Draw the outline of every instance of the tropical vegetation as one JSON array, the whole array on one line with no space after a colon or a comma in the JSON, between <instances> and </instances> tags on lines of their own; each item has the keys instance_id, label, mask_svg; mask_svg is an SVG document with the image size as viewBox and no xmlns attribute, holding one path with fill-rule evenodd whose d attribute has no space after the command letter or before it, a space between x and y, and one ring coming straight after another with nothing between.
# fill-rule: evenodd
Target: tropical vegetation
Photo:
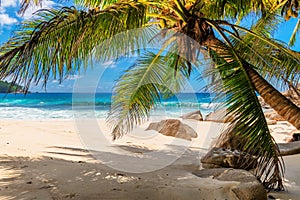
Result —
<instances>
[{"instance_id":1,"label":"tropical vegetation","mask_svg":"<svg viewBox=\"0 0 300 200\"><path fill-rule=\"evenodd\" d=\"M269 82L276 80L282 84L296 85L299 79L300 63L299 53L284 43L271 38L272 33L277 30L279 25L292 17L298 17L299 5L298 0L251 0L247 1L235 0L131 0L74 0L76 7L66 7L42 10L32 19L23 22L8 42L1 46L0 61L0 78L11 77L14 83L24 83L27 90L32 82L36 83L43 81L45 85L51 76L63 80L65 76L78 70L82 66L88 67L87 62L92 52L100 60L114 59L121 55L135 54L138 48L140 56L135 65L126 70L114 88L115 93L108 121L112 128L112 134L115 139L131 131L135 125L142 123L149 118L149 112L161 98L166 97L180 91L194 69L201 67L209 69L207 73L213 80L211 86L212 90L218 93L218 97L230 96L226 104L230 114L235 114L236 120L230 124L230 130L246 138L248 142L240 149L255 156L260 160L255 173L267 187L283 189L284 166L277 146L269 131L265 117L257 97L257 92L281 115L298 129L300 128L300 109L278 92ZM40 4L41 0L22 0L22 13L30 3ZM294 45L299 27L297 22L289 44ZM154 46L160 43L158 51L145 51L150 45ZM250 25L243 22L250 18L254 21ZM205 59L205 65L198 61Z\"/></svg>"},{"instance_id":2,"label":"tropical vegetation","mask_svg":"<svg viewBox=\"0 0 300 200\"><path fill-rule=\"evenodd\" d=\"M6 81L0 81L0 93L6 93L19 92L23 92L23 87L19 85L14 84L14 85Z\"/></svg>"}]
</instances>

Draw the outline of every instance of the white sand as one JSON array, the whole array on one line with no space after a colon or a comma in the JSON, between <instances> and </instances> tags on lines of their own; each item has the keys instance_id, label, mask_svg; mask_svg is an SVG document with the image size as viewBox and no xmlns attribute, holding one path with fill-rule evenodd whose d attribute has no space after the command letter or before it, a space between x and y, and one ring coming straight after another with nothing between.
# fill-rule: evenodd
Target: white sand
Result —
<instances>
[{"instance_id":1,"label":"white sand","mask_svg":"<svg viewBox=\"0 0 300 200\"><path fill-rule=\"evenodd\" d=\"M63 120L0 120L0 133L1 137L0 144L0 151L1 155L14 156L27 156L32 157L47 156L50 154L54 157L61 158L61 155L52 155L51 152L58 148L63 147L83 149L87 149L86 146L92 146L96 149L89 149L93 150L109 151L111 147L115 147L119 145L138 146L153 150L162 149L162 146L172 145L185 146L191 148L209 148L213 139L215 139L225 126L222 124L211 122L199 122L191 120L184 120L183 122L193 127L198 134L198 137L191 142L185 140L164 136L154 131L144 131L150 122L148 122L135 129L132 134L129 134L115 141L112 141L109 128L107 127L104 119L99 119L95 124L94 121L77 120ZM68 155L64 155L63 159L69 159ZM106 149L100 149L101 146L105 146ZM89 144L89 142L94 142L94 144ZM75 159L74 157L70 157L70 159ZM106 139L104 140L98 140L96 139Z\"/></svg>"},{"instance_id":2,"label":"white sand","mask_svg":"<svg viewBox=\"0 0 300 200\"><path fill-rule=\"evenodd\" d=\"M193 127L199 136L191 142L161 135L153 131L144 131L148 123L134 130L132 134L123 137L115 142L111 141L110 132L103 120L94 121L76 120L0 120L0 199L131 199L130 192L136 193L140 192L136 188L140 179L144 181L139 187L143 188L142 192L138 195L142 198L148 195L151 200L151 191L160 184L171 184L166 176L173 177L179 176L176 170L180 168L187 170L199 168L199 160L224 127L223 124L208 122L199 122L188 120L182 121ZM286 160L287 168L287 186L292 192L279 194L284 198L291 194L293 199L298 194L300 175L300 169L294 166L300 163L300 156L296 155L291 160L288 156ZM279 124L270 126L276 141L283 142L293 128L285 122L280 122Z\"/></svg>"}]
</instances>

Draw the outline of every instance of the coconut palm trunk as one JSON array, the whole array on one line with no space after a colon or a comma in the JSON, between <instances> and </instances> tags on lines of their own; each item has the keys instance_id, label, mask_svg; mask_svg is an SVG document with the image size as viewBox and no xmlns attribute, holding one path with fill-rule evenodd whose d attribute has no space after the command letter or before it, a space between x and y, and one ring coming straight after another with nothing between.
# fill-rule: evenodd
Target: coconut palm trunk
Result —
<instances>
[{"instance_id":1,"label":"coconut palm trunk","mask_svg":"<svg viewBox=\"0 0 300 200\"><path fill-rule=\"evenodd\" d=\"M298 107L292 102L283 95L271 85L252 68L250 67L246 67L247 71L248 74L256 90L261 96L265 101L267 103L280 115L286 120L299 130L300 130L300 108Z\"/></svg>"},{"instance_id":2,"label":"coconut palm trunk","mask_svg":"<svg viewBox=\"0 0 300 200\"><path fill-rule=\"evenodd\" d=\"M256 71L251 67L249 66L244 66L255 89L257 91L267 104L269 104L277 113L299 130L300 130L300 108L294 104L291 100L288 99L283 95L269 83ZM221 48L217 48L222 42L214 36L212 34L205 43L205 46L221 54L223 53ZM229 60L224 59L228 62Z\"/></svg>"}]
</instances>

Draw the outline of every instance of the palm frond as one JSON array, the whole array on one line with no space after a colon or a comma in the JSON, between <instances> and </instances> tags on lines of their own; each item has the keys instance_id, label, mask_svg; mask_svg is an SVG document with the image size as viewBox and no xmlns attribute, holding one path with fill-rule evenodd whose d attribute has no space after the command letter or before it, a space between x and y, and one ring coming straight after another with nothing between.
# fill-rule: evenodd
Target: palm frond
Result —
<instances>
[{"instance_id":1,"label":"palm frond","mask_svg":"<svg viewBox=\"0 0 300 200\"><path fill-rule=\"evenodd\" d=\"M117 2L120 2L117 0L74 0L75 4L81 5L86 7L89 8L94 8L98 7L99 9L103 9L108 6Z\"/></svg>"},{"instance_id":2,"label":"palm frond","mask_svg":"<svg viewBox=\"0 0 300 200\"><path fill-rule=\"evenodd\" d=\"M51 74L61 80L68 74L78 69L81 65L83 60L89 56L92 51L97 45L101 46L105 40L108 45L107 40L119 33L143 26L146 20L145 5L131 1L126 3L118 3L110 6L103 10L94 9L87 12L78 10L73 7L70 8L64 7L59 10L53 9L47 10L43 10L37 13L38 17L32 20L24 22L18 30L14 32L14 36L6 43L1 46L0 61L0 77L4 78L8 76L13 77L13 82L24 82L28 88L31 82L37 83L42 79L46 82ZM123 40L130 38L130 34L124 34ZM123 52L129 49L133 48L129 46L125 49L122 49ZM139 43L132 44L126 43L127 45L139 45ZM107 45L102 47L107 50ZM104 54L110 59L109 54ZM122 53L120 49L117 53Z\"/></svg>"},{"instance_id":3,"label":"palm frond","mask_svg":"<svg viewBox=\"0 0 300 200\"><path fill-rule=\"evenodd\" d=\"M283 4L281 11L281 15L284 16L285 20L289 20L292 16L293 17L297 18L298 17L299 7L300 1L298 0L284 0L286 1L282 1L281 4Z\"/></svg>"},{"instance_id":4,"label":"palm frond","mask_svg":"<svg viewBox=\"0 0 300 200\"><path fill-rule=\"evenodd\" d=\"M300 27L300 19L298 19L293 31L293 32L290 38L289 42L289 46L294 46L296 41L297 34L299 33Z\"/></svg>"},{"instance_id":5,"label":"palm frond","mask_svg":"<svg viewBox=\"0 0 300 200\"><path fill-rule=\"evenodd\" d=\"M41 8L43 0L22 0L20 4L21 4L20 7L19 11L17 12L20 14L24 14L25 11L31 6L40 6Z\"/></svg>"},{"instance_id":6,"label":"palm frond","mask_svg":"<svg viewBox=\"0 0 300 200\"><path fill-rule=\"evenodd\" d=\"M255 13L257 15L263 15L263 16L269 13L274 13L280 9L283 5L274 1L252 0L247 1L233 0L221 0L217 1L210 1L209 3L206 1L202 1L200 6L202 10L201 11L205 14L207 18L212 19L237 19L240 21L244 18L249 16L250 15Z\"/></svg>"},{"instance_id":7,"label":"palm frond","mask_svg":"<svg viewBox=\"0 0 300 200\"><path fill-rule=\"evenodd\" d=\"M211 49L211 56L216 64L215 70L213 70L213 73L220 73L220 81L213 84L213 88L216 93L219 93L218 98L227 99L226 105L228 108L228 114L235 116L235 120L229 126L228 131L225 131L225 134L229 132L242 136L242 138L247 139L247 141L241 150L257 157L259 161L256 171L257 178L260 178L265 185L272 188L276 187L280 190L283 190L282 178L283 176L283 166L282 162L279 158L280 155L279 150L274 140L269 131L265 117L255 92L255 88L248 73L248 69L254 67L239 55L223 29L217 25L208 21L208 22L218 33L224 42L215 38L217 42ZM224 97L224 93L229 98Z\"/></svg>"},{"instance_id":8,"label":"palm frond","mask_svg":"<svg viewBox=\"0 0 300 200\"><path fill-rule=\"evenodd\" d=\"M274 29L273 26L279 23L279 19L274 15L269 19L265 19L259 20L256 26L252 27L252 30L248 30L239 26L230 24L230 26L234 26L237 31L240 31L238 36L233 32L227 29L220 27L220 29L226 33L231 36L231 43L234 44L234 48L238 51L240 56L248 62L252 64L265 78L272 81L277 80L278 83L284 83L283 79L289 80L289 82L298 82L300 75L300 58L298 53L290 49L285 45L269 37ZM263 32L259 31L263 29L265 30Z\"/></svg>"},{"instance_id":9,"label":"palm frond","mask_svg":"<svg viewBox=\"0 0 300 200\"><path fill-rule=\"evenodd\" d=\"M213 83L214 87L212 88L214 92L218 93L218 98L227 99L226 105L229 115L234 114L236 118L230 125L227 132L232 132L235 134L247 139L247 143L240 149L245 152L256 156L259 162L255 172L257 177L261 179L266 186L273 187L277 186L278 189L283 189L282 181L283 173L283 166L282 161L279 156L279 150L269 131L265 117L256 95L255 90L247 73L247 68L252 66L233 52L232 49L223 44L223 47L218 47L222 49L223 53L217 53L212 51L211 55L216 65L213 73L220 73L220 81Z\"/></svg>"},{"instance_id":10,"label":"palm frond","mask_svg":"<svg viewBox=\"0 0 300 200\"><path fill-rule=\"evenodd\" d=\"M112 135L114 140L132 131L133 127L142 123L149 118L150 111L162 97L168 97L173 94L180 91L184 85L188 75L186 73L183 66L185 61L177 57L177 55L171 52L166 55L162 55L161 53L156 53L148 52L137 61L136 64L126 71L124 75L119 80L114 88L114 94L111 109L108 116L107 121L112 128ZM177 75L174 77L175 71L174 65L179 65L182 70L178 70Z\"/></svg>"}]
</instances>

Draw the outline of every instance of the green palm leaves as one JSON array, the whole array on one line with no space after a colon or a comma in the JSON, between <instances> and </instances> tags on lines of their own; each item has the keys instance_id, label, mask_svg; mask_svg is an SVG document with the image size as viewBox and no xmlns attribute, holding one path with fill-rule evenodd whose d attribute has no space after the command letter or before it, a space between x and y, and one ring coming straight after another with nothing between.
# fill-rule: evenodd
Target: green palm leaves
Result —
<instances>
[{"instance_id":1,"label":"green palm leaves","mask_svg":"<svg viewBox=\"0 0 300 200\"><path fill-rule=\"evenodd\" d=\"M239 150L256 156L259 162L255 172L258 178L260 178L267 187L283 189L282 178L284 169L279 154L280 156L279 150L272 137L269 130L261 107L257 98L253 84L249 77L247 70L252 67L235 53L233 49L225 46L221 48L224 54L220 55L212 51L210 55L214 58L216 65L214 72L220 74L219 84L214 84L213 90L219 94L218 98L227 99L226 106L228 111L227 115L235 115L235 120L231 124L226 132L232 132L239 136L246 139L247 142Z\"/></svg>"},{"instance_id":2,"label":"green palm leaves","mask_svg":"<svg viewBox=\"0 0 300 200\"><path fill-rule=\"evenodd\" d=\"M177 70L173 67L176 65L181 68L186 62L182 62L182 58L178 58L178 55L170 52L165 55L161 55L161 53L156 54L152 52L146 52L143 56L138 59L135 65L129 68L117 83L114 89L114 93L111 110L108 116L107 120L113 131L112 130L113 139L118 138L132 131L132 130L135 125L139 125L149 119L150 110L155 107L156 103L160 101L160 99L179 92L183 87L187 78L186 71L184 70ZM175 72L177 76L174 76Z\"/></svg>"},{"instance_id":3,"label":"green palm leaves","mask_svg":"<svg viewBox=\"0 0 300 200\"><path fill-rule=\"evenodd\" d=\"M59 10L52 9L39 12L37 17L29 21L25 21L20 28L9 41L1 47L0 60L0 77L12 76L14 81L25 82L28 88L31 82L39 82L42 78L46 84L51 73L61 80L69 73L76 71L80 65L91 53L95 46L99 45L116 34L125 31L129 29L141 27L144 23L145 19L145 9L144 5L132 1L127 3L119 3L106 8L105 10L94 9L87 12L78 10L73 7L69 8L65 7Z\"/></svg>"},{"instance_id":4,"label":"green palm leaves","mask_svg":"<svg viewBox=\"0 0 300 200\"><path fill-rule=\"evenodd\" d=\"M294 46L296 41L296 38L299 32L300 28L300 19L298 19L293 31L293 32L290 38L289 43L290 46Z\"/></svg>"},{"instance_id":5,"label":"green palm leaves","mask_svg":"<svg viewBox=\"0 0 300 200\"><path fill-rule=\"evenodd\" d=\"M42 1L44 0L22 0L21 3L21 7L19 11L19 13L23 14L28 8L31 4L31 6L34 5L40 6L42 5Z\"/></svg>"}]
</instances>

